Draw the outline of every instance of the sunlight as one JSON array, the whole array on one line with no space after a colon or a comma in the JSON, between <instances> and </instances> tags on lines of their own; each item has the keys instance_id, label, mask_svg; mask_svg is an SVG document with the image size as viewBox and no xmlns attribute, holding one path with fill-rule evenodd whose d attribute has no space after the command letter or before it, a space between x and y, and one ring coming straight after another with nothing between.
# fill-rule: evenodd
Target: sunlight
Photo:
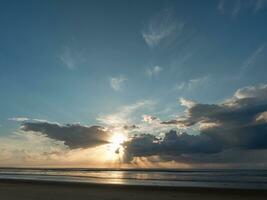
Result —
<instances>
[{"instance_id":1,"label":"sunlight","mask_svg":"<svg viewBox=\"0 0 267 200\"><path fill-rule=\"evenodd\" d=\"M119 147L124 140L126 140L126 136L123 134L119 133L115 133L112 137L110 141L114 146L115 147Z\"/></svg>"},{"instance_id":2,"label":"sunlight","mask_svg":"<svg viewBox=\"0 0 267 200\"><path fill-rule=\"evenodd\" d=\"M108 151L109 151L108 155L109 159L113 160L120 159L120 158L123 154L123 151L122 144L127 138L127 136L125 134L121 133L114 133L114 134L110 139L110 144L108 146Z\"/></svg>"}]
</instances>

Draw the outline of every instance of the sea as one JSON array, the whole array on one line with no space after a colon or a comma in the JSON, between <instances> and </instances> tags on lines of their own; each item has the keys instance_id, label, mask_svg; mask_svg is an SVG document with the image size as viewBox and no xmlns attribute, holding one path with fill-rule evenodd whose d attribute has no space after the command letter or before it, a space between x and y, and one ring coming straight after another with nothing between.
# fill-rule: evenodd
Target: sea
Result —
<instances>
[{"instance_id":1,"label":"sea","mask_svg":"<svg viewBox=\"0 0 267 200\"><path fill-rule=\"evenodd\" d=\"M162 169L83 169L72 168L70 169L56 169L16 168L0 168L0 179L25 180L51 181L60 182L86 183L97 184L111 184L134 185L151 186L174 187L186 187L221 188L246 189L267 189L267 170L252 170L230 169L216 169L218 170L196 169L170 170Z\"/></svg>"}]
</instances>

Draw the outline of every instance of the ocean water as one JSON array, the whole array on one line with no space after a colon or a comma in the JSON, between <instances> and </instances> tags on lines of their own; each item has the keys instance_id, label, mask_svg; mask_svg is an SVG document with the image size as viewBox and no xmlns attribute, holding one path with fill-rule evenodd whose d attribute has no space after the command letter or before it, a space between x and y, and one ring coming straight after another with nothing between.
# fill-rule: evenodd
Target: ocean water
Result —
<instances>
[{"instance_id":1,"label":"ocean water","mask_svg":"<svg viewBox=\"0 0 267 200\"><path fill-rule=\"evenodd\" d=\"M201 187L224 188L260 189L267 189L267 170L139 170L135 170L99 169L24 169L0 168L0 179L12 179L35 180L44 180L66 182L80 182L84 183L107 184L141 185L157 186L188 187Z\"/></svg>"}]
</instances>

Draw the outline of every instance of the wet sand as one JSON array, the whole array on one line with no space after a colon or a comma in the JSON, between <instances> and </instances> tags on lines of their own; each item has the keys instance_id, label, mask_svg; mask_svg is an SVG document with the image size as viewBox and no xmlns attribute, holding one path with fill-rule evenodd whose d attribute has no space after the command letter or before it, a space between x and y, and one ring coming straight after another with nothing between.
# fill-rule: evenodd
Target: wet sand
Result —
<instances>
[{"instance_id":1,"label":"wet sand","mask_svg":"<svg viewBox=\"0 0 267 200\"><path fill-rule=\"evenodd\" d=\"M197 200L201 199L208 200L224 200L228 199L239 200L266 200L267 195L267 191L261 190L248 190L228 189L196 188L181 188L161 187L139 186L111 185L84 184L80 183L65 183L42 181L5 180L0 180L0 199L3 200L72 200L92 200L96 199L103 200L123 200L121 199L134 200L150 199L157 200Z\"/></svg>"}]
</instances>

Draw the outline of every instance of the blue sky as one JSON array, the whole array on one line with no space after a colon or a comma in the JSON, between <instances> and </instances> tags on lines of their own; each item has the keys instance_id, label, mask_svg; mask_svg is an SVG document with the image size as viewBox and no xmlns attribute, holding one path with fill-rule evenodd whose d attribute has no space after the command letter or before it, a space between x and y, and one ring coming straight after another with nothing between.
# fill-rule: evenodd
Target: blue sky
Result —
<instances>
[{"instance_id":1,"label":"blue sky","mask_svg":"<svg viewBox=\"0 0 267 200\"><path fill-rule=\"evenodd\" d=\"M116 1L37 1L1 1L0 12L0 89L1 93L0 110L0 135L8 135L21 124L14 122L15 118L41 119L61 123L80 123L86 125L103 124L103 117L141 103L146 102L138 111L133 113L133 117L138 118L145 114L157 115L161 120L170 120L173 116L182 114L184 109L178 101L181 97L204 103L218 103L232 97L235 91L242 87L266 84L266 70L267 48L266 43L267 29L266 25L267 15L267 4L266 0L242 1L237 0L229 1L225 0L196 2L188 0L184 1Z\"/></svg>"}]
</instances>

